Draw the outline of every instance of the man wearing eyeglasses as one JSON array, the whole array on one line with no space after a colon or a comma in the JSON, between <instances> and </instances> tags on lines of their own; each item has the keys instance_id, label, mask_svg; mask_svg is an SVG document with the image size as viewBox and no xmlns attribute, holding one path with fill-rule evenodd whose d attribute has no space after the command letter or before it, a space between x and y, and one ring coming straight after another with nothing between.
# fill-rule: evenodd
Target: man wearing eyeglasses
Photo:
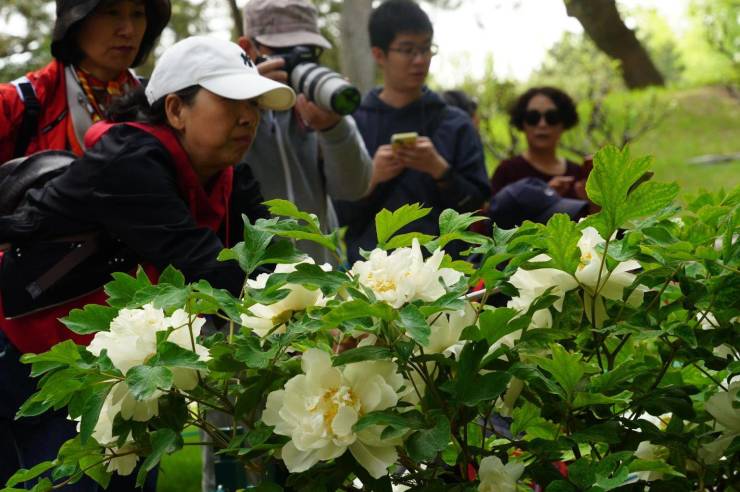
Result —
<instances>
[{"instance_id":1,"label":"man wearing eyeglasses","mask_svg":"<svg viewBox=\"0 0 740 492\"><path fill-rule=\"evenodd\" d=\"M476 211L490 193L481 142L469 116L457 108L446 105L440 97L424 85L432 58L438 50L433 43L433 27L426 13L412 0L387 0L372 12L369 23L369 31L373 56L383 75L384 85L369 92L354 115L368 150L373 157L373 176L369 193L361 201L337 203L341 225L348 225L346 237L349 260L357 260L359 248L370 250L377 244L374 217L383 208L394 210L405 204L418 202L433 209L426 217L410 225L404 232L439 233L438 221L440 213L448 207L464 213ZM393 134L415 132L419 135L415 142L405 145L390 145ZM465 246L453 242L446 249L454 256Z\"/></svg>"},{"instance_id":2,"label":"man wearing eyeglasses","mask_svg":"<svg viewBox=\"0 0 740 492\"><path fill-rule=\"evenodd\" d=\"M263 116L252 146L240 165L248 165L260 184L262 193L266 200L277 198L290 200L302 210L317 215L326 233L338 227L338 222L331 199L356 200L367 192L372 172L372 162L351 116L343 116L323 109L299 94L295 109L278 112L266 112ZM331 48L331 44L319 32L316 9L309 0L249 0L244 9L245 36L239 39L239 44L251 58L258 61L257 67L261 74L284 83L288 83L288 75L284 68L285 60L280 56L290 53L295 47L302 47L317 60L322 50ZM336 263L335 256L315 243L299 243L299 248L313 257L317 263Z\"/></svg>"}]
</instances>

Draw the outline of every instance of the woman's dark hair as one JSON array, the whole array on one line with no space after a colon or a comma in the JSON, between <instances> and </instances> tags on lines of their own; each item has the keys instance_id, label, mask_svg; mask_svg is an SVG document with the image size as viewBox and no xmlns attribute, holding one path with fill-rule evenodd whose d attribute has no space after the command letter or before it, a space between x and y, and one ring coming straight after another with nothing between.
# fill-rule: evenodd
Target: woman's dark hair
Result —
<instances>
[{"instance_id":1,"label":"woman's dark hair","mask_svg":"<svg viewBox=\"0 0 740 492\"><path fill-rule=\"evenodd\" d=\"M478 107L478 103L464 92L460 90L448 90L441 93L441 97L447 104L458 108L466 112L469 116L473 117L476 112Z\"/></svg>"},{"instance_id":2,"label":"woman's dark hair","mask_svg":"<svg viewBox=\"0 0 740 492\"><path fill-rule=\"evenodd\" d=\"M106 115L106 119L113 122L141 122L156 125L162 125L167 123L167 119L165 109L165 96L156 101L150 105L146 97L144 87L142 86L128 93L111 105ZM186 105L191 105L196 95L201 88L199 85L193 85L174 92L183 102Z\"/></svg>"},{"instance_id":3,"label":"woman's dark hair","mask_svg":"<svg viewBox=\"0 0 740 492\"><path fill-rule=\"evenodd\" d=\"M368 26L371 46L381 48L385 53L398 34L412 33L433 34L433 27L427 14L421 9L417 3L411 0L387 0L375 9L370 16Z\"/></svg>"},{"instance_id":4,"label":"woman's dark hair","mask_svg":"<svg viewBox=\"0 0 740 492\"><path fill-rule=\"evenodd\" d=\"M61 13L70 19L56 19L59 26L55 26L54 36L58 38L52 41L51 50L54 57L66 65L78 65L87 55L78 47L77 36L83 21L99 7L117 0L102 0L93 5L91 10L81 18L76 15ZM138 52L132 64L132 68L138 66L145 61L169 20L171 13L169 0L145 0L147 26ZM64 25L64 20L73 20L72 24Z\"/></svg>"},{"instance_id":5,"label":"woman's dark hair","mask_svg":"<svg viewBox=\"0 0 740 492\"><path fill-rule=\"evenodd\" d=\"M563 91L557 88L549 86L531 88L521 95L509 110L510 119L510 123L518 129L523 131L524 123L524 116L527 110L527 106L532 98L537 95L543 95L549 98L555 105L562 118L563 128L567 130L573 127L578 123L579 119L575 104L571 97Z\"/></svg>"}]
</instances>

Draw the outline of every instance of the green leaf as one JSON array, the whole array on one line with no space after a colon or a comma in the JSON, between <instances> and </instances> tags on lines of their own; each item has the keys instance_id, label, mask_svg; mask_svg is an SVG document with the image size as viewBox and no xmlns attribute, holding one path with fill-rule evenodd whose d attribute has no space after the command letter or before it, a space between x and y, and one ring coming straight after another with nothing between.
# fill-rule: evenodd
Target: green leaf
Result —
<instances>
[{"instance_id":1,"label":"green leaf","mask_svg":"<svg viewBox=\"0 0 740 492\"><path fill-rule=\"evenodd\" d=\"M408 233L400 234L393 237L385 244L385 249L388 250L396 249L404 247L408 247L412 245L414 239L418 240L420 245L424 245L434 239L434 236L417 232L410 232Z\"/></svg>"},{"instance_id":2,"label":"green leaf","mask_svg":"<svg viewBox=\"0 0 740 492\"><path fill-rule=\"evenodd\" d=\"M167 391L171 388L173 381L173 374L167 367L153 367L145 365L141 365L131 368L126 375L126 382L135 399L141 401L149 399L154 395L157 390Z\"/></svg>"},{"instance_id":3,"label":"green leaf","mask_svg":"<svg viewBox=\"0 0 740 492\"><path fill-rule=\"evenodd\" d=\"M185 368L200 370L207 370L206 362L199 360L199 355L189 349L184 348L170 341L162 341L157 346L157 354L146 363L150 366L161 366Z\"/></svg>"},{"instance_id":4,"label":"green leaf","mask_svg":"<svg viewBox=\"0 0 740 492\"><path fill-rule=\"evenodd\" d=\"M629 475L629 469L627 465L632 458L632 452L627 451L625 452L620 452L609 455L600 461L595 470L595 482L594 487L598 487L606 491L614 489L623 486Z\"/></svg>"},{"instance_id":5,"label":"green leaf","mask_svg":"<svg viewBox=\"0 0 740 492\"><path fill-rule=\"evenodd\" d=\"M185 278L183 274L178 270L171 265L168 265L165 269L160 275L158 279L158 284L169 284L175 287L183 288L186 284Z\"/></svg>"},{"instance_id":6,"label":"green leaf","mask_svg":"<svg viewBox=\"0 0 740 492\"><path fill-rule=\"evenodd\" d=\"M473 407L484 401L489 401L493 400L502 394L506 389L511 377L508 373L500 371L493 371L482 375L478 375L472 379L466 380L459 379L456 381L457 397L461 403L467 406Z\"/></svg>"},{"instance_id":7,"label":"green leaf","mask_svg":"<svg viewBox=\"0 0 740 492\"><path fill-rule=\"evenodd\" d=\"M261 369L268 367L269 363L274 359L279 349L279 345L273 345L268 349L264 349L260 344L260 340L258 337L249 335L250 336L239 337L235 342L234 358L245 363L248 367Z\"/></svg>"},{"instance_id":8,"label":"green leaf","mask_svg":"<svg viewBox=\"0 0 740 492\"><path fill-rule=\"evenodd\" d=\"M333 252L338 250L341 229L338 229L328 234L322 234L316 231L314 227L302 224L294 219L284 219L276 222L277 219L266 220L260 219L256 222L255 227L266 232L285 238L310 241L316 243ZM280 261L280 263L293 263L296 261Z\"/></svg>"},{"instance_id":9,"label":"green leaf","mask_svg":"<svg viewBox=\"0 0 740 492\"><path fill-rule=\"evenodd\" d=\"M88 389L88 395L84 401L82 409L80 424L80 442L84 445L92 434L95 427L99 419L100 412L107 396L112 387L106 384L99 384Z\"/></svg>"},{"instance_id":10,"label":"green leaf","mask_svg":"<svg viewBox=\"0 0 740 492\"><path fill-rule=\"evenodd\" d=\"M551 345L552 358L548 359L540 357L532 357L537 363L542 368L549 372L557 382L566 392L569 399L572 399L577 388L582 378L586 372L586 366L581 360L580 355L567 352L563 347L557 344Z\"/></svg>"},{"instance_id":11,"label":"green leaf","mask_svg":"<svg viewBox=\"0 0 740 492\"><path fill-rule=\"evenodd\" d=\"M653 161L649 156L632 160L627 149L621 151L614 146L607 146L594 155L594 167L587 181L586 188L589 198L595 203L601 206L601 211L589 217L584 225L593 225L604 238L608 238L629 220L658 211L668 205L676 197L677 189L676 185L655 184L645 183L651 176L648 170Z\"/></svg>"},{"instance_id":12,"label":"green leaf","mask_svg":"<svg viewBox=\"0 0 740 492\"><path fill-rule=\"evenodd\" d=\"M387 304L383 302L371 304L366 301L359 299L355 299L351 301L344 302L334 309L325 315L322 319L327 325L335 326L345 321L359 318L372 317L376 317L390 322L398 316L397 311Z\"/></svg>"},{"instance_id":13,"label":"green leaf","mask_svg":"<svg viewBox=\"0 0 740 492\"><path fill-rule=\"evenodd\" d=\"M574 274L579 264L580 258L580 251L577 245L581 236L576 223L572 221L568 215L559 213L550 218L544 231L544 236L547 248L547 253L551 260L545 263L549 267L564 271L568 273Z\"/></svg>"},{"instance_id":14,"label":"green leaf","mask_svg":"<svg viewBox=\"0 0 740 492\"><path fill-rule=\"evenodd\" d=\"M106 284L104 289L108 297L107 303L111 306L118 308L126 307L133 301L137 291L152 285L147 276L139 266L136 277L120 272L112 273L114 280Z\"/></svg>"},{"instance_id":15,"label":"green leaf","mask_svg":"<svg viewBox=\"0 0 740 492\"><path fill-rule=\"evenodd\" d=\"M143 462L140 468L137 476L136 485L141 486L145 481L147 473L157 465L165 453L171 453L182 447L182 438L174 431L170 429L160 429L150 434L151 451Z\"/></svg>"},{"instance_id":16,"label":"green leaf","mask_svg":"<svg viewBox=\"0 0 740 492\"><path fill-rule=\"evenodd\" d=\"M423 346L428 344L431 332L431 328L417 306L412 304L408 304L399 311L399 316L398 323L406 332L410 337L418 343Z\"/></svg>"},{"instance_id":17,"label":"green leaf","mask_svg":"<svg viewBox=\"0 0 740 492\"><path fill-rule=\"evenodd\" d=\"M263 203L268 207L269 211L272 215L276 215L289 217L306 222L313 232L321 234L320 224L316 215L309 213L300 211L294 203L290 201L281 199L272 199Z\"/></svg>"},{"instance_id":18,"label":"green leaf","mask_svg":"<svg viewBox=\"0 0 740 492\"><path fill-rule=\"evenodd\" d=\"M592 443L601 442L611 444L616 444L621 442L620 433L622 429L617 422L605 422L607 423L593 425L570 435L570 438L579 443Z\"/></svg>"},{"instance_id":19,"label":"green leaf","mask_svg":"<svg viewBox=\"0 0 740 492\"><path fill-rule=\"evenodd\" d=\"M386 209L381 210L376 216L375 220L378 243L378 247L385 247L387 242L396 232L410 223L424 217L430 213L431 208L422 208L420 204L415 203L413 204L406 204L396 210L391 212Z\"/></svg>"},{"instance_id":20,"label":"green leaf","mask_svg":"<svg viewBox=\"0 0 740 492\"><path fill-rule=\"evenodd\" d=\"M241 268L247 275L251 274L265 256L265 252L274 235L261 229L259 229L253 226L246 215L241 215L244 222L244 241L237 244L232 248L223 250L218 257L219 261L237 260Z\"/></svg>"},{"instance_id":21,"label":"green leaf","mask_svg":"<svg viewBox=\"0 0 740 492\"><path fill-rule=\"evenodd\" d=\"M571 484L567 481L563 480L556 480L549 483L546 488L544 492L578 492L578 489Z\"/></svg>"},{"instance_id":22,"label":"green leaf","mask_svg":"<svg viewBox=\"0 0 740 492\"><path fill-rule=\"evenodd\" d=\"M220 310L227 314L230 319L236 322L241 322L241 311L239 305L239 301L228 291L224 289L215 289L206 280L201 280L191 286L195 292L194 298L196 302L196 307L204 314L211 314L216 312L216 310ZM199 303L203 298L198 295L206 296L208 300L214 304L214 311L205 311Z\"/></svg>"},{"instance_id":23,"label":"green leaf","mask_svg":"<svg viewBox=\"0 0 740 492\"><path fill-rule=\"evenodd\" d=\"M484 220L488 220L488 218L484 216L474 215L474 212L460 213L452 209L444 209L439 217L440 235L443 235L459 231L465 231L474 223Z\"/></svg>"},{"instance_id":24,"label":"green leaf","mask_svg":"<svg viewBox=\"0 0 740 492\"><path fill-rule=\"evenodd\" d=\"M405 445L407 451L410 458L418 462L432 460L438 453L446 448L450 440L450 424L446 417L439 411L430 411L430 420L435 424L430 428L418 431L413 434L406 440Z\"/></svg>"},{"instance_id":25,"label":"green leaf","mask_svg":"<svg viewBox=\"0 0 740 492\"><path fill-rule=\"evenodd\" d=\"M400 429L420 429L424 428L424 422L422 416L419 412L411 412L401 413L391 410L382 410L368 413L363 416L357 421L353 427L354 432L359 432L366 428L376 425L385 426L389 426Z\"/></svg>"},{"instance_id":26,"label":"green leaf","mask_svg":"<svg viewBox=\"0 0 740 492\"><path fill-rule=\"evenodd\" d=\"M339 366L347 364L370 360L388 360L392 358L392 353L389 348L378 346L365 346L347 350L334 357L333 362L333 366Z\"/></svg>"},{"instance_id":27,"label":"green leaf","mask_svg":"<svg viewBox=\"0 0 740 492\"><path fill-rule=\"evenodd\" d=\"M595 405L622 403L628 403L632 395L630 391L625 390L617 395L609 396L600 393L582 392L580 391L576 392L573 401L573 408L578 408Z\"/></svg>"},{"instance_id":28,"label":"green leaf","mask_svg":"<svg viewBox=\"0 0 740 492\"><path fill-rule=\"evenodd\" d=\"M173 308L179 308L186 304L190 291L187 287L178 287L168 284L158 284L145 287L136 292L133 298L133 304L140 306L151 303L156 308L167 311Z\"/></svg>"},{"instance_id":29,"label":"green leaf","mask_svg":"<svg viewBox=\"0 0 740 492\"><path fill-rule=\"evenodd\" d=\"M525 400L523 405L514 409L512 413L513 420L510 430L515 439L522 432L526 433L525 439L529 440L537 438L552 440L557 435L558 429L557 425L548 421L541 417L539 407Z\"/></svg>"},{"instance_id":30,"label":"green leaf","mask_svg":"<svg viewBox=\"0 0 740 492\"><path fill-rule=\"evenodd\" d=\"M325 295L332 295L352 281L345 272L331 270L327 272L323 270L320 266L308 263L303 263L296 266L296 271L288 274L287 281L291 283L320 288Z\"/></svg>"},{"instance_id":31,"label":"green leaf","mask_svg":"<svg viewBox=\"0 0 740 492\"><path fill-rule=\"evenodd\" d=\"M101 454L97 453L96 454L84 456L80 458L79 463L80 468L83 469L85 474L90 477L102 487L102 489L106 489L111 481L112 473L107 471L107 462L102 461Z\"/></svg>"},{"instance_id":32,"label":"green leaf","mask_svg":"<svg viewBox=\"0 0 740 492\"><path fill-rule=\"evenodd\" d=\"M82 309L74 309L70 311L67 317L61 319L61 322L70 330L78 334L88 334L108 330L111 322L118 314L119 309L114 307L90 304L92 305L87 305Z\"/></svg>"},{"instance_id":33,"label":"green leaf","mask_svg":"<svg viewBox=\"0 0 740 492\"><path fill-rule=\"evenodd\" d=\"M510 308L498 308L494 309L487 309L482 312L479 317L479 323L481 335L492 345L503 337L521 328L515 324L508 323L519 313L515 310Z\"/></svg>"},{"instance_id":34,"label":"green leaf","mask_svg":"<svg viewBox=\"0 0 740 492\"><path fill-rule=\"evenodd\" d=\"M80 347L70 340L66 340L53 346L50 350L41 354L25 354L21 357L21 361L25 364L32 364L31 375L36 376L57 368L75 364L81 358L79 351L84 349Z\"/></svg>"},{"instance_id":35,"label":"green leaf","mask_svg":"<svg viewBox=\"0 0 740 492\"><path fill-rule=\"evenodd\" d=\"M53 461L43 461L28 469L22 468L15 472L8 480L6 484L7 487L13 487L18 484L34 479L55 466Z\"/></svg>"},{"instance_id":36,"label":"green leaf","mask_svg":"<svg viewBox=\"0 0 740 492\"><path fill-rule=\"evenodd\" d=\"M658 461L636 459L630 463L628 468L631 473L647 471L652 472L662 473L666 475L680 477L685 477L685 475L677 471L672 466L662 461Z\"/></svg>"}]
</instances>

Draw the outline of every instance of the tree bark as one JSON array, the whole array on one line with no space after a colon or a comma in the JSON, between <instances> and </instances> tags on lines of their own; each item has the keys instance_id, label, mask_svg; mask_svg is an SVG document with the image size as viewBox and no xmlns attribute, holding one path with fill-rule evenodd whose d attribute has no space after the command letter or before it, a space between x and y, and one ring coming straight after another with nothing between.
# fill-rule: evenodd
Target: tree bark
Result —
<instances>
[{"instance_id":1,"label":"tree bark","mask_svg":"<svg viewBox=\"0 0 740 492\"><path fill-rule=\"evenodd\" d=\"M238 6L235 0L227 0L229 6L230 12L234 26L232 32L232 39L235 40L244 35L244 27L242 15L241 11Z\"/></svg>"},{"instance_id":2,"label":"tree bark","mask_svg":"<svg viewBox=\"0 0 740 492\"><path fill-rule=\"evenodd\" d=\"M621 62L622 75L627 88L640 88L655 85L664 86L664 79L650 58L644 47L637 38L634 32L625 25L617 9L615 0L565 0L566 9L569 16L574 17L580 22L588 36L593 40L597 47L609 56Z\"/></svg>"},{"instance_id":3,"label":"tree bark","mask_svg":"<svg viewBox=\"0 0 740 492\"><path fill-rule=\"evenodd\" d=\"M371 55L369 37L367 25L372 8L372 0L344 0L341 9L340 32L340 62L343 74L364 94L373 87L375 79L375 64Z\"/></svg>"}]
</instances>

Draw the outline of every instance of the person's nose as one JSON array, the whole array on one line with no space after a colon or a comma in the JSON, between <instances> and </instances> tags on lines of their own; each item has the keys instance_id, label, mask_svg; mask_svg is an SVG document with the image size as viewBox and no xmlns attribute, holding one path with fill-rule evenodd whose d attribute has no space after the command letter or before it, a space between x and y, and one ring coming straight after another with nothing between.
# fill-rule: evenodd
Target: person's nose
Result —
<instances>
[{"instance_id":1,"label":"person's nose","mask_svg":"<svg viewBox=\"0 0 740 492\"><path fill-rule=\"evenodd\" d=\"M239 106L239 118L238 120L240 125L256 127L259 122L260 118L260 114L259 110L256 105L253 101L243 101Z\"/></svg>"}]
</instances>

